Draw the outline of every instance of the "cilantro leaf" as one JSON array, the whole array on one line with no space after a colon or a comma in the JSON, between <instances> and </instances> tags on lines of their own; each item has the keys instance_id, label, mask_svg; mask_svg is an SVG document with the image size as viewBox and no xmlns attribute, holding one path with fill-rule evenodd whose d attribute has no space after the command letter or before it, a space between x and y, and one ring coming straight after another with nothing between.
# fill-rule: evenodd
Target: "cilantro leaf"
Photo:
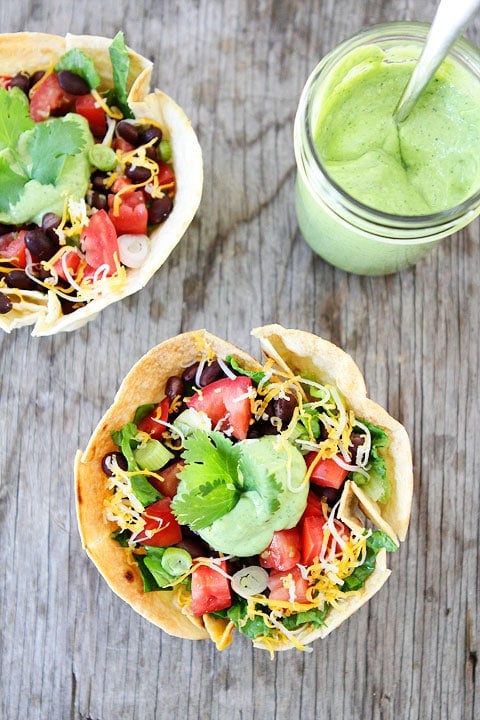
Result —
<instances>
[{"instance_id":1,"label":"cilantro leaf","mask_svg":"<svg viewBox=\"0 0 480 720\"><path fill-rule=\"evenodd\" d=\"M119 31L115 37L109 47L109 52L112 68L114 87L110 92L108 98L109 104L116 103L126 119L134 117L132 112L128 104L128 97L127 84L130 67L130 58L125 44L123 32Z\"/></svg>"},{"instance_id":2,"label":"cilantro leaf","mask_svg":"<svg viewBox=\"0 0 480 720\"><path fill-rule=\"evenodd\" d=\"M4 88L0 88L0 150L6 148L13 148L16 146L18 139L23 132L32 128L35 124L29 115L29 104L28 99L24 93L16 87L9 91Z\"/></svg>"},{"instance_id":3,"label":"cilantro leaf","mask_svg":"<svg viewBox=\"0 0 480 720\"><path fill-rule=\"evenodd\" d=\"M55 71L67 70L81 76L88 84L91 88L97 88L100 83L100 77L95 68L93 60L84 52L77 48L73 48L62 55L55 67Z\"/></svg>"},{"instance_id":4,"label":"cilantro leaf","mask_svg":"<svg viewBox=\"0 0 480 720\"><path fill-rule=\"evenodd\" d=\"M0 156L0 211L8 211L9 207L17 202L20 198L27 179L26 177L18 174L12 169L11 165L5 157Z\"/></svg>"},{"instance_id":5,"label":"cilantro leaf","mask_svg":"<svg viewBox=\"0 0 480 720\"><path fill-rule=\"evenodd\" d=\"M37 123L31 132L28 145L32 161L31 177L43 184L55 184L67 156L71 156L80 152L85 143L81 129L77 122L65 119L55 118L41 123Z\"/></svg>"},{"instance_id":6,"label":"cilantro leaf","mask_svg":"<svg viewBox=\"0 0 480 720\"><path fill-rule=\"evenodd\" d=\"M182 455L186 462L184 469L179 473L180 481L177 493L172 502L171 507L180 524L186 524L196 531L205 528L234 508L239 498L238 476L237 469L239 448L221 433L215 431L209 436L205 431L197 431L185 439L185 449Z\"/></svg>"}]
</instances>

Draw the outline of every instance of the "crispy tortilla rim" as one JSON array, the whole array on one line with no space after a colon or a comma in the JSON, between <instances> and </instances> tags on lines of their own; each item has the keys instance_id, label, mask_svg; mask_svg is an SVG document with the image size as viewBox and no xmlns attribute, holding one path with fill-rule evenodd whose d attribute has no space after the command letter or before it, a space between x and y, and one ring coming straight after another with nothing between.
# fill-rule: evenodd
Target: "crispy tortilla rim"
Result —
<instances>
[{"instance_id":1,"label":"crispy tortilla rim","mask_svg":"<svg viewBox=\"0 0 480 720\"><path fill-rule=\"evenodd\" d=\"M149 60L128 48L130 63L127 85L129 103L135 117L151 119L160 125L171 145L176 182L175 206L166 221L154 229L150 236L150 253L140 269L127 269L127 280L117 287L111 288L68 315L64 315L57 295L52 291L45 293L38 291L7 292L14 304L13 308L8 314L0 315L0 328L7 332L26 325L33 325L32 335L40 336L75 330L96 317L99 312L109 305L142 289L166 260L185 233L199 206L203 184L203 164L201 150L195 133L185 113L169 96L157 89L149 93L153 65ZM112 87L112 75L108 48L112 39L97 36L68 34L64 37L40 33L21 32L0 35L0 75L10 76L22 70L29 72L52 68L63 53L73 48L81 49L94 60L96 69L101 78L100 91Z\"/></svg>"},{"instance_id":2,"label":"crispy tortilla rim","mask_svg":"<svg viewBox=\"0 0 480 720\"><path fill-rule=\"evenodd\" d=\"M167 378L202 358L231 355L246 369L259 370L262 366L244 351L204 330L182 333L154 347L135 364L123 381L111 405L93 433L84 452L78 451L75 464L76 502L78 523L83 547L111 588L140 614L169 634L188 639L212 638L219 650L227 647L232 640L233 624L227 620L210 616L195 618L190 612L190 595L181 586L172 591L144 592L140 573L129 551L119 545L110 535L118 527L104 518L104 506L108 491L102 466L103 456L116 449L110 434L131 420L138 406L163 399ZM392 418L366 398L365 386L361 374L351 358L337 347L315 336L274 325L255 329L252 334L260 339L264 354L275 361L284 371L287 367L298 373L304 372L322 382L336 383L351 407L362 417L380 424L394 440L389 447L388 465L395 481L393 508L371 507L353 482L346 481L337 516L354 531L360 534L365 528L365 519L384 530L395 539L404 537L408 526L408 519L405 509L398 518L394 510L400 506L411 507L411 459L408 440ZM295 631L293 643L288 637L256 639L253 645L273 651L306 645L327 635L369 600L386 581L390 573L386 565L386 553L382 549L377 557L375 569L361 590L346 595L345 600L329 610L326 626L314 629L306 624Z\"/></svg>"}]
</instances>

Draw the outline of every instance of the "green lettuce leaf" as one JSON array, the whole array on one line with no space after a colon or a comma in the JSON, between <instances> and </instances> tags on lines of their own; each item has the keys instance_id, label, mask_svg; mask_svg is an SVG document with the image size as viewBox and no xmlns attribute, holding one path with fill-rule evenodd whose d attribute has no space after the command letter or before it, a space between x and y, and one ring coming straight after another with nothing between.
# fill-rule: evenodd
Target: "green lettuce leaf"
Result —
<instances>
[{"instance_id":1,"label":"green lettuce leaf","mask_svg":"<svg viewBox=\"0 0 480 720\"><path fill-rule=\"evenodd\" d=\"M384 548L389 552L394 552L399 548L392 539L384 532L376 529L367 539L366 544L366 552L365 559L362 565L355 568L351 575L344 579L344 583L341 590L345 592L360 589L364 585L366 580L374 571L376 562L376 558L380 549Z\"/></svg>"},{"instance_id":2,"label":"green lettuce leaf","mask_svg":"<svg viewBox=\"0 0 480 720\"><path fill-rule=\"evenodd\" d=\"M228 355L225 360L230 366L237 374L246 376L251 378L254 383L257 384L265 377L265 373L262 371L250 371L245 369L240 366L233 356Z\"/></svg>"},{"instance_id":3,"label":"green lettuce leaf","mask_svg":"<svg viewBox=\"0 0 480 720\"><path fill-rule=\"evenodd\" d=\"M125 44L123 32L118 32L109 47L109 53L112 67L114 86L113 90L109 93L108 98L109 104L116 104L126 118L134 118L133 113L128 103L128 97L127 84L130 66L130 58Z\"/></svg>"},{"instance_id":4,"label":"green lettuce leaf","mask_svg":"<svg viewBox=\"0 0 480 720\"><path fill-rule=\"evenodd\" d=\"M100 83L100 77L95 68L94 62L88 55L78 48L72 48L62 55L55 67L55 71L67 70L81 76L87 82L91 89L97 88Z\"/></svg>"},{"instance_id":5,"label":"green lettuce leaf","mask_svg":"<svg viewBox=\"0 0 480 720\"><path fill-rule=\"evenodd\" d=\"M391 485L387 473L385 460L380 451L383 448L388 447L390 441L388 436L382 428L368 422L362 421L369 429L371 436L371 449L367 471L369 477L357 472L352 473L352 479L357 485L362 486L367 495L373 500L378 502L385 503L389 501L391 494Z\"/></svg>"}]
</instances>

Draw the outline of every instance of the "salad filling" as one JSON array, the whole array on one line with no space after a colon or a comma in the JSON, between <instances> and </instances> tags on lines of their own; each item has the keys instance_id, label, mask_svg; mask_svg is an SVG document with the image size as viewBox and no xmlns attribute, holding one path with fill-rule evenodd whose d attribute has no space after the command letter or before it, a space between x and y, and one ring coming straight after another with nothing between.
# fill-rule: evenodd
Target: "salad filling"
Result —
<instances>
[{"instance_id":1,"label":"salad filling","mask_svg":"<svg viewBox=\"0 0 480 720\"><path fill-rule=\"evenodd\" d=\"M353 486L359 487L374 503L388 504L392 490L383 453L390 438L383 428L355 414L337 386L275 364L271 358L253 371L229 354L217 355L207 341L199 342L198 360L167 378L163 396L138 407L127 422L110 433L115 447L102 457L105 493L104 518L115 526L112 536L140 571L145 593L175 589L181 612L202 620L220 649L229 645L234 628L271 652L291 646L305 651L311 631L328 632L330 612L341 612L346 600L362 593L370 576L382 565L385 552L397 550L396 536L352 519L349 508Z\"/></svg>"},{"instance_id":2,"label":"salad filling","mask_svg":"<svg viewBox=\"0 0 480 720\"><path fill-rule=\"evenodd\" d=\"M0 187L0 325L5 329L37 321L42 314L51 316L47 325L73 313L88 320L90 304L94 313L106 304L139 288L136 276L151 275L168 252L169 234L165 234L165 248L157 247L156 237L177 206L179 153L172 142L174 131L165 111L169 99L158 92L145 96L143 90L150 72L150 63L133 54L126 46L121 31L111 42L93 37L84 47L73 45L46 64L40 52L38 64L0 76ZM188 221L188 212L185 221L177 222L178 240ZM74 319L63 323L67 330L77 325ZM181 200L177 214L186 213ZM178 112L174 123L184 124Z\"/></svg>"}]
</instances>

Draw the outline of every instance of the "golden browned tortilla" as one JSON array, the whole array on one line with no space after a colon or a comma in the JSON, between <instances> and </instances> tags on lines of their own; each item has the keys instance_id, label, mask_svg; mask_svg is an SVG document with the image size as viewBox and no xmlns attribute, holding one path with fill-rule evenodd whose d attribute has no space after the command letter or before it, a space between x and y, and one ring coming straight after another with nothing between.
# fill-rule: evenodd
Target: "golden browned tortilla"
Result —
<instances>
[{"instance_id":1,"label":"golden browned tortilla","mask_svg":"<svg viewBox=\"0 0 480 720\"><path fill-rule=\"evenodd\" d=\"M124 379L111 406L96 428L84 452L78 451L75 464L77 514L81 537L84 548L112 589L139 613L170 634L189 639L212 638L220 650L231 642L233 624L224 619L207 616L196 618L189 613L189 604L180 596L186 592L183 586L171 591L144 592L140 573L129 552L112 539L111 533L118 527L104 517L104 502L108 492L101 461L104 455L116 449L110 434L130 421L139 405L159 401L164 395L165 383L170 376L211 353L222 358L232 354L246 369L258 369L262 366L242 350L204 330L184 333L157 345L137 362ZM404 539L408 526L412 496L412 466L409 440L404 428L380 407L367 398L364 381L358 368L346 353L334 345L309 333L285 329L277 324L255 329L252 334L260 340L265 357L273 358L279 368L298 374L305 374L321 383L335 383L357 416L381 426L390 436L390 445L385 454L392 487L391 501L385 507L371 502L352 481L346 482L338 516L352 529L364 529L366 517L373 525L385 530L393 539ZM339 608L329 610L327 626L320 629L300 628L295 634L302 645L325 636L357 610L383 585L390 573L386 566L386 552L382 549L377 557L376 569L357 593L348 596ZM274 649L289 649L293 645L286 641ZM256 647L267 647L260 641L255 641Z\"/></svg>"},{"instance_id":2,"label":"golden browned tortilla","mask_svg":"<svg viewBox=\"0 0 480 720\"><path fill-rule=\"evenodd\" d=\"M136 117L150 119L161 125L165 138L170 141L176 181L176 191L174 207L170 215L162 225L157 226L150 236L150 253L141 268L127 270L127 280L122 286L94 299L68 315L63 315L60 303L54 292L22 291L2 287L2 291L15 303L11 312L0 316L0 328L8 332L21 326L34 325L32 335L41 336L77 329L93 318L106 306L142 289L165 261L184 234L192 220L200 202L203 183L203 167L201 150L195 133L183 110L169 97L158 89L150 93L149 89L153 66L151 62L129 48L130 67L127 85L129 91L128 102ZM62 54L73 48L80 49L92 58L101 79L100 91L113 86L108 48L112 39L97 36L68 34L64 37L40 33L21 32L0 35L0 75L10 76L22 70L32 73L36 70L51 68Z\"/></svg>"}]
</instances>

